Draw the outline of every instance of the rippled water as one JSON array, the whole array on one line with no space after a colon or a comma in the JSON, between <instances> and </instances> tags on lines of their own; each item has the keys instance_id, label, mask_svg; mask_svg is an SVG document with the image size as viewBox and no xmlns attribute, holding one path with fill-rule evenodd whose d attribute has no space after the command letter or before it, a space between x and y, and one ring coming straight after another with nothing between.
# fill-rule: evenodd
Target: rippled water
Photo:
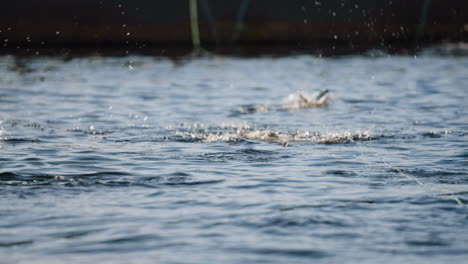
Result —
<instances>
[{"instance_id":1,"label":"rippled water","mask_svg":"<svg viewBox=\"0 0 468 264\"><path fill-rule=\"evenodd\" d=\"M56 57L22 58L0 56L0 263L77 263L312 263L380 263L460 263L468 259L468 143L468 58L425 56L383 56L375 58L360 56L329 59L306 56L278 58L245 58L213 57L177 61L151 57L88 57L68 59ZM284 107L290 100L326 89L330 91L326 105L308 108Z\"/></svg>"}]
</instances>

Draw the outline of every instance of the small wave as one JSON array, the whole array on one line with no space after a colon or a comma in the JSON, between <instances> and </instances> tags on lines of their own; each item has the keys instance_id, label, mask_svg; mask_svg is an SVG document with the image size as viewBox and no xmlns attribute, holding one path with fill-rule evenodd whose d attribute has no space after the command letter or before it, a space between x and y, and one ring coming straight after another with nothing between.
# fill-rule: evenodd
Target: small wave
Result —
<instances>
[{"instance_id":1,"label":"small wave","mask_svg":"<svg viewBox=\"0 0 468 264\"><path fill-rule=\"evenodd\" d=\"M157 187L162 185L171 186L191 186L198 185L215 184L220 183L225 181L221 179L193 179L193 175L188 173L182 172L176 172L172 173L140 178L138 180L138 184L143 185L149 187Z\"/></svg>"},{"instance_id":2,"label":"small wave","mask_svg":"<svg viewBox=\"0 0 468 264\"><path fill-rule=\"evenodd\" d=\"M332 255L330 254L325 251L315 249L301 248L256 248L247 250L256 254L269 255L282 255L290 257L292 256L295 257L320 258L328 257Z\"/></svg>"},{"instance_id":3,"label":"small wave","mask_svg":"<svg viewBox=\"0 0 468 264\"><path fill-rule=\"evenodd\" d=\"M160 239L160 237L159 236L151 235L130 235L128 236L118 237L105 240L97 243L112 244L132 243L138 242L152 240Z\"/></svg>"},{"instance_id":4,"label":"small wave","mask_svg":"<svg viewBox=\"0 0 468 264\"><path fill-rule=\"evenodd\" d=\"M21 185L43 185L62 184L66 183L76 180L74 179L66 179L62 176L38 175L28 175L26 176L7 172L3 172L5 173L0 173L0 185L10 185L14 186Z\"/></svg>"},{"instance_id":5,"label":"small wave","mask_svg":"<svg viewBox=\"0 0 468 264\"><path fill-rule=\"evenodd\" d=\"M23 138L5 137L0 137L0 143L18 144L19 143L39 143L40 141L39 139L31 138Z\"/></svg>"},{"instance_id":6,"label":"small wave","mask_svg":"<svg viewBox=\"0 0 468 264\"><path fill-rule=\"evenodd\" d=\"M357 174L351 171L339 170L328 170L324 172L329 175L348 176L357 176Z\"/></svg>"},{"instance_id":7,"label":"small wave","mask_svg":"<svg viewBox=\"0 0 468 264\"><path fill-rule=\"evenodd\" d=\"M283 214L274 216L260 219L254 222L248 224L260 228L268 228L273 226L278 227L304 227L321 225L325 226L344 227L348 227L354 225L354 222L349 219L345 217L326 217L318 215L311 217L296 217L295 215ZM314 206L309 209L315 208Z\"/></svg>"},{"instance_id":8,"label":"small wave","mask_svg":"<svg viewBox=\"0 0 468 264\"><path fill-rule=\"evenodd\" d=\"M468 183L467 175L468 175L465 171L447 170L430 169L410 168L404 169L390 169L391 172L400 172L408 174L414 176L418 178L427 178L436 181L440 184L449 184L451 185L464 184Z\"/></svg>"},{"instance_id":9,"label":"small wave","mask_svg":"<svg viewBox=\"0 0 468 264\"><path fill-rule=\"evenodd\" d=\"M0 248L3 247L12 247L26 245L31 244L35 241L31 240L24 240L20 241L4 242L0 242Z\"/></svg>"},{"instance_id":10,"label":"small wave","mask_svg":"<svg viewBox=\"0 0 468 264\"><path fill-rule=\"evenodd\" d=\"M125 176L130 174L123 172L102 171L104 172L87 173L83 174L55 175L43 174L22 174L11 172L0 172L0 185L66 185L70 186L79 185L91 185L95 183L99 179L110 176L112 177L119 176Z\"/></svg>"},{"instance_id":11,"label":"small wave","mask_svg":"<svg viewBox=\"0 0 468 264\"><path fill-rule=\"evenodd\" d=\"M421 134L422 137L427 138L440 138L445 135L451 134L451 131L446 130L444 131L432 131L434 130L427 132Z\"/></svg>"},{"instance_id":12,"label":"small wave","mask_svg":"<svg viewBox=\"0 0 468 264\"><path fill-rule=\"evenodd\" d=\"M92 229L90 230L81 230L71 231L59 232L51 234L51 236L59 238L67 239L71 239L80 238L95 233L102 231L102 229Z\"/></svg>"},{"instance_id":13,"label":"small wave","mask_svg":"<svg viewBox=\"0 0 468 264\"><path fill-rule=\"evenodd\" d=\"M18 176L17 174L10 172L0 172L0 181L6 181L14 179Z\"/></svg>"},{"instance_id":14,"label":"small wave","mask_svg":"<svg viewBox=\"0 0 468 264\"><path fill-rule=\"evenodd\" d=\"M405 241L407 242L405 243L410 246L425 247L441 247L450 245L450 243L446 241L439 240L435 240L432 238L429 240L414 240L414 239Z\"/></svg>"},{"instance_id":15,"label":"small wave","mask_svg":"<svg viewBox=\"0 0 468 264\"><path fill-rule=\"evenodd\" d=\"M174 186L187 186L202 185L215 184L224 182L224 180L205 180L201 181L194 181L176 182L168 182L163 185Z\"/></svg>"},{"instance_id":16,"label":"small wave","mask_svg":"<svg viewBox=\"0 0 468 264\"><path fill-rule=\"evenodd\" d=\"M405 131L395 133L395 132L384 134L383 132L377 136L373 136L380 138L378 139L396 140L421 139L434 139L441 138L447 136L457 136L462 137L466 135L467 134L463 131L459 131L441 130L433 130L425 132L409 133L403 132ZM392 148L397 148L394 146L392 146Z\"/></svg>"},{"instance_id":17,"label":"small wave","mask_svg":"<svg viewBox=\"0 0 468 264\"><path fill-rule=\"evenodd\" d=\"M196 159L199 160L214 162L242 161L245 162L268 162L287 157L278 152L271 151L265 150L258 150L249 148L247 149L243 149L232 152L225 152L207 153L197 156Z\"/></svg>"}]
</instances>

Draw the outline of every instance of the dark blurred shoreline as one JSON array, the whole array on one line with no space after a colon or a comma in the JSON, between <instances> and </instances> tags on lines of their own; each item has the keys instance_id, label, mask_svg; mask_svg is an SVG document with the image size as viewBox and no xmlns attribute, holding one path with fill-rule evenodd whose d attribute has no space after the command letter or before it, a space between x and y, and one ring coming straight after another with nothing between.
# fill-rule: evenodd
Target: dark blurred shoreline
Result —
<instances>
[{"instance_id":1,"label":"dark blurred shoreline","mask_svg":"<svg viewBox=\"0 0 468 264\"><path fill-rule=\"evenodd\" d=\"M311 48L295 47L284 45L248 46L222 47L221 48L208 46L199 53L195 53L192 47L188 46L157 46L155 45L144 48L130 48L117 45L93 46L72 45L62 46L54 46L46 48L35 46L29 46L20 48L0 49L0 56L5 55L12 55L20 58L23 57L27 58L48 56L53 57L60 57L66 60L69 58L93 56L112 57L139 56L165 57L176 60L194 57L227 56L246 58L259 57L263 56L272 57L298 56L305 55L320 57L339 57L353 55L357 55L371 57L375 57L391 55L410 55L429 54L443 56L468 56L468 43L462 42L454 43L453 42L441 43L427 44L409 47L403 44L395 45L391 48L385 47L364 46L357 48L351 48L344 46L333 47Z\"/></svg>"},{"instance_id":2,"label":"dark blurred shoreline","mask_svg":"<svg viewBox=\"0 0 468 264\"><path fill-rule=\"evenodd\" d=\"M241 56L307 54L326 56L337 56L349 54L358 54L377 49L392 54L413 54L424 48L443 43L468 42L468 0L423 0L407 1L403 0L381 1L365 0L297 1L263 0L248 1L242 0L219 1L211 0L198 0L198 21L201 46L204 50L217 54ZM6 2L0 12L0 54L11 54L21 56L45 55L74 56L88 55L119 56L134 54L176 57L190 54L193 50L193 39L188 0L160 1L137 0L111 1L74 0L66 1L51 0L45 1L18 0L13 2Z\"/></svg>"}]
</instances>

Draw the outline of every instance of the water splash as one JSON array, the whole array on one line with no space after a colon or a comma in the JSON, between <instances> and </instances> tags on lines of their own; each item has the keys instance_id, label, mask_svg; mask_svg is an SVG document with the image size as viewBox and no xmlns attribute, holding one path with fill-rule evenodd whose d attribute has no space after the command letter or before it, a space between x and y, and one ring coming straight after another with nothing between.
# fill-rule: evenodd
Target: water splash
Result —
<instances>
[{"instance_id":1,"label":"water splash","mask_svg":"<svg viewBox=\"0 0 468 264\"><path fill-rule=\"evenodd\" d=\"M329 90L324 90L314 94L301 93L291 94L283 100L283 105L281 110L294 110L307 108L318 107L326 105L328 101L329 97Z\"/></svg>"},{"instance_id":2,"label":"water splash","mask_svg":"<svg viewBox=\"0 0 468 264\"><path fill-rule=\"evenodd\" d=\"M291 94L282 100L282 106L278 107L269 106L263 105L252 104L240 106L234 110L234 114L245 114L262 113L274 111L289 111L308 108L321 107L326 106L329 100L330 96L328 89L323 91L317 92L313 94L302 92Z\"/></svg>"},{"instance_id":3,"label":"water splash","mask_svg":"<svg viewBox=\"0 0 468 264\"><path fill-rule=\"evenodd\" d=\"M180 128L174 131L177 138L182 141L200 142L204 143L221 142L238 142L248 140L276 143L286 145L291 142L310 142L328 144L349 144L358 141L368 141L374 139L370 135L369 131L355 131L354 133L349 131L340 131L323 133L306 131L296 131L292 132L266 129L258 129L251 125L241 125L237 126L233 124L220 126L216 127L197 124L192 127Z\"/></svg>"}]
</instances>

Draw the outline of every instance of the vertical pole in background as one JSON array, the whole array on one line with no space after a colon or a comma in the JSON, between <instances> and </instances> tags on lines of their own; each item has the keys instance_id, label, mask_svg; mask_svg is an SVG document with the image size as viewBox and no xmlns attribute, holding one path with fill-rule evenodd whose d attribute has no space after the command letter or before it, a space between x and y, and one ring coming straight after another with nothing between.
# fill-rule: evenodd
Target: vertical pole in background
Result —
<instances>
[{"instance_id":1,"label":"vertical pole in background","mask_svg":"<svg viewBox=\"0 0 468 264\"><path fill-rule=\"evenodd\" d=\"M215 20L211 12L211 10L207 1L208 0L200 0L200 4L202 11L205 15L209 23L210 28L214 39L216 44L216 47L218 47L219 41L219 37L216 29L216 25Z\"/></svg>"},{"instance_id":2,"label":"vertical pole in background","mask_svg":"<svg viewBox=\"0 0 468 264\"><path fill-rule=\"evenodd\" d=\"M243 21L248 7L249 1L250 0L242 0L239 10L238 15L237 13L236 23L234 31L232 38L232 42L236 42L238 39L242 30L244 24Z\"/></svg>"},{"instance_id":3,"label":"vertical pole in background","mask_svg":"<svg viewBox=\"0 0 468 264\"><path fill-rule=\"evenodd\" d=\"M198 21L198 17L197 0L189 0L189 4L190 18L192 37L192 41L195 53L199 53L201 50L200 41L200 37Z\"/></svg>"},{"instance_id":4,"label":"vertical pole in background","mask_svg":"<svg viewBox=\"0 0 468 264\"><path fill-rule=\"evenodd\" d=\"M419 19L419 23L416 30L415 42L417 42L419 39L424 33L424 29L427 22L428 11L430 6L431 0L422 0L424 1L423 4L421 11L421 13Z\"/></svg>"}]
</instances>

